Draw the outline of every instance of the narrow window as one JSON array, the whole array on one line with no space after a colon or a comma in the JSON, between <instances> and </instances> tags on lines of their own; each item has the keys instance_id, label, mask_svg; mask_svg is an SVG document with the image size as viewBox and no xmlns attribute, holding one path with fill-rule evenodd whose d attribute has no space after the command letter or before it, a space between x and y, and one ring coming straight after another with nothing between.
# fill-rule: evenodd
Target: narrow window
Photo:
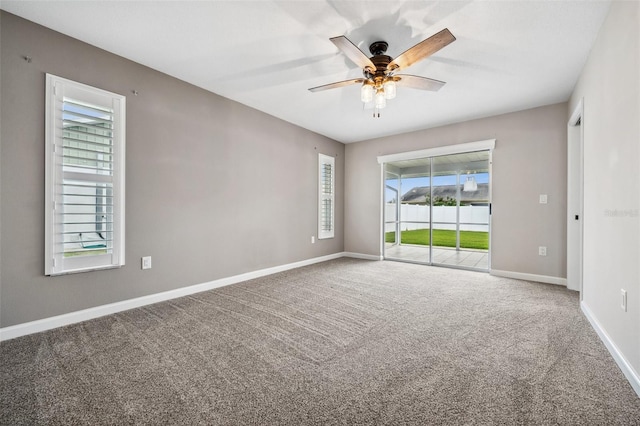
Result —
<instances>
[{"instance_id":1,"label":"narrow window","mask_svg":"<svg viewBox=\"0 0 640 426\"><path fill-rule=\"evenodd\" d=\"M46 125L45 140L46 150L45 231L45 275L53 275L124 266L124 233L125 97L48 74L46 78Z\"/></svg>"},{"instance_id":2,"label":"narrow window","mask_svg":"<svg viewBox=\"0 0 640 426\"><path fill-rule=\"evenodd\" d=\"M334 238L335 216L335 158L326 155L319 154L319 212L318 239Z\"/></svg>"}]
</instances>

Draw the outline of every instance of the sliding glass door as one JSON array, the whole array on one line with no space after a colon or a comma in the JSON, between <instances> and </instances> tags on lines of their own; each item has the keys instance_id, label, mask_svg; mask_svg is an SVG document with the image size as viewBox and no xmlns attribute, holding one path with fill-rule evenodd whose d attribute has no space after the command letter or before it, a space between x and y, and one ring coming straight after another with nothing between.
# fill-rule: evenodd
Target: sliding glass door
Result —
<instances>
[{"instance_id":1,"label":"sliding glass door","mask_svg":"<svg viewBox=\"0 0 640 426\"><path fill-rule=\"evenodd\" d=\"M429 174L430 162L419 161L414 165L415 173L407 169L397 168L392 164L385 166L385 194L389 194L385 200L385 232L384 236L386 257L422 263L429 263L431 258L430 233L430 210L423 201L429 197L430 179Z\"/></svg>"},{"instance_id":2,"label":"sliding glass door","mask_svg":"<svg viewBox=\"0 0 640 426\"><path fill-rule=\"evenodd\" d=\"M390 162L384 164L385 180L384 220L385 224L384 241L384 257L388 259L488 271L490 263L490 151L481 151Z\"/></svg>"}]
</instances>

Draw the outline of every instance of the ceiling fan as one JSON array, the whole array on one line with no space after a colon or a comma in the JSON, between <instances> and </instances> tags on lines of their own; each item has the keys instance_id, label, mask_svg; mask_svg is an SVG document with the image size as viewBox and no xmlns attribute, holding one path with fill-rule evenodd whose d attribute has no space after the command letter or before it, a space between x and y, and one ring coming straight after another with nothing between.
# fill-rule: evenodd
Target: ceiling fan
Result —
<instances>
[{"instance_id":1,"label":"ceiling fan","mask_svg":"<svg viewBox=\"0 0 640 426\"><path fill-rule=\"evenodd\" d=\"M311 88L308 90L315 92L342 87L355 84L361 84L361 99L365 104L374 101L374 116L380 116L379 110L386 106L386 100L395 98L396 92L396 85L431 91L438 91L445 83L441 81L419 76L395 73L407 68L413 64L428 57L457 39L446 28L413 46L394 59L385 54L389 43L382 41L376 41L368 47L373 56L370 58L345 36L329 38L347 57L362 69L364 78L360 78L337 82Z\"/></svg>"}]
</instances>

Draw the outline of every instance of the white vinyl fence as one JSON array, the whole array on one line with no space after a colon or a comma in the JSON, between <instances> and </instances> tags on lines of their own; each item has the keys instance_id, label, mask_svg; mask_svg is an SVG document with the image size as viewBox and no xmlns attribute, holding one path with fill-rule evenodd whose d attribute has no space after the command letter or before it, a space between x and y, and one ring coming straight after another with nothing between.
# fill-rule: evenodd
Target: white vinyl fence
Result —
<instances>
[{"instance_id":1,"label":"white vinyl fence","mask_svg":"<svg viewBox=\"0 0 640 426\"><path fill-rule=\"evenodd\" d=\"M400 229L403 231L408 230L425 229L429 229L430 213L430 206L424 205L401 204L400 218L401 220ZM489 210L488 206L460 206L460 230L465 231L479 231L488 232L489 214ZM433 206L433 229L439 229L456 230L456 206ZM396 226L394 222L397 215L396 208L396 204L385 204L385 232L393 232Z\"/></svg>"}]
</instances>

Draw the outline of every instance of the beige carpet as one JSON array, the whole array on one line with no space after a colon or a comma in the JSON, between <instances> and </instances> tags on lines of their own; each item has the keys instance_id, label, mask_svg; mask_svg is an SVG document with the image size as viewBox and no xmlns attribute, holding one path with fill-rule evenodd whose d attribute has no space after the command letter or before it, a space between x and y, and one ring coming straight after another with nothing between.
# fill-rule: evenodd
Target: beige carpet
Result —
<instances>
[{"instance_id":1,"label":"beige carpet","mask_svg":"<svg viewBox=\"0 0 640 426\"><path fill-rule=\"evenodd\" d=\"M0 343L0 425L70 424L341 425L527 424L640 425L640 401L580 311L577 294L560 287L494 277L487 274L399 263L339 259L34 335Z\"/></svg>"}]
</instances>

